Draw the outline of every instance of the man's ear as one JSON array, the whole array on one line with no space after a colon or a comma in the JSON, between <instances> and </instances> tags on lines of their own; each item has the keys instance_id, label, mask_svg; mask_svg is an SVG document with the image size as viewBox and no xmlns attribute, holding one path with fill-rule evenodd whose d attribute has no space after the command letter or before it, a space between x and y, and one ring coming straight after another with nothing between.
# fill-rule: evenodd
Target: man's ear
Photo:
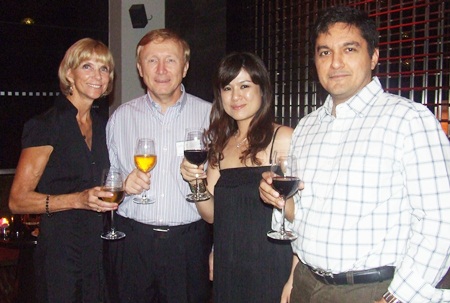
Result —
<instances>
[{"instance_id":1,"label":"man's ear","mask_svg":"<svg viewBox=\"0 0 450 303\"><path fill-rule=\"evenodd\" d=\"M183 79L187 74L187 72L189 68L189 62L186 62L183 69Z\"/></svg>"},{"instance_id":2,"label":"man's ear","mask_svg":"<svg viewBox=\"0 0 450 303\"><path fill-rule=\"evenodd\" d=\"M379 48L375 48L374 51L374 52L371 59L371 70L374 70L378 62L379 56Z\"/></svg>"}]
</instances>

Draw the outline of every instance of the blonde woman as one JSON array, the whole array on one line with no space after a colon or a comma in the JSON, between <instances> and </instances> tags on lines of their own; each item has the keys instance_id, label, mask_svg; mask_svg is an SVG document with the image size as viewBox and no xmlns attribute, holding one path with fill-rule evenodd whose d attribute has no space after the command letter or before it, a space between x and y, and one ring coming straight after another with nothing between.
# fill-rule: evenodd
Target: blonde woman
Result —
<instances>
[{"instance_id":1,"label":"blonde woman","mask_svg":"<svg viewBox=\"0 0 450 303\"><path fill-rule=\"evenodd\" d=\"M12 213L29 214L41 214L40 232L35 253L35 266L38 302L101 302L103 298L102 243L100 236L103 229L102 212L116 209L118 205L102 201L98 198L111 195L100 190L101 174L109 165L105 133L107 118L98 114L92 107L95 100L111 92L114 73L114 62L111 53L103 43L86 37L78 41L68 49L59 67L59 76L62 95L57 97L54 106L44 113L28 121L24 127L22 141L22 150L11 191L9 205Z\"/></svg>"}]
</instances>

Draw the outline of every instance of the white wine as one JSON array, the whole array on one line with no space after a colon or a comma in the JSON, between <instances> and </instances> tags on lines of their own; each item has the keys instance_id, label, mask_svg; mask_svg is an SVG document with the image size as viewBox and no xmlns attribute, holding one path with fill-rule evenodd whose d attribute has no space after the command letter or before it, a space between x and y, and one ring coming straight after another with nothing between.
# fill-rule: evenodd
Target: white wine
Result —
<instances>
[{"instance_id":1,"label":"white wine","mask_svg":"<svg viewBox=\"0 0 450 303\"><path fill-rule=\"evenodd\" d=\"M135 155L134 158L135 164L138 169L146 173L153 169L156 164L157 160L157 156L152 154L141 154L139 155Z\"/></svg>"},{"instance_id":2,"label":"white wine","mask_svg":"<svg viewBox=\"0 0 450 303\"><path fill-rule=\"evenodd\" d=\"M102 190L105 191L113 193L113 196L111 197L105 197L99 198L102 200L106 202L115 203L121 203L124 197L124 190L121 188L102 187Z\"/></svg>"}]
</instances>

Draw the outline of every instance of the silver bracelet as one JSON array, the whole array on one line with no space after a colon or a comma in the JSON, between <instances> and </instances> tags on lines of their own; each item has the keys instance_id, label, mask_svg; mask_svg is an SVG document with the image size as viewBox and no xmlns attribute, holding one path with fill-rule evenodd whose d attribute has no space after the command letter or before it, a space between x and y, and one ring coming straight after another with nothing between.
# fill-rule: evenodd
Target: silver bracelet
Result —
<instances>
[{"instance_id":1,"label":"silver bracelet","mask_svg":"<svg viewBox=\"0 0 450 303\"><path fill-rule=\"evenodd\" d=\"M198 180L198 193L203 193L207 192L207 189L205 184L204 179L200 179L202 180ZM192 184L188 182L190 190L192 193L196 193L197 192L196 187L196 185L192 185Z\"/></svg>"}]
</instances>

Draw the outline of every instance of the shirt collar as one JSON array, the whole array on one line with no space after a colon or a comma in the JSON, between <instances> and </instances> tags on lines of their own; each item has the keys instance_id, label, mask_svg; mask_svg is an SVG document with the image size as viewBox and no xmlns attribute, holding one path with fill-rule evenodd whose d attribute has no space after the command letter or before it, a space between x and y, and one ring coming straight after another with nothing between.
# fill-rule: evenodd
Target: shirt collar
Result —
<instances>
[{"instance_id":1,"label":"shirt collar","mask_svg":"<svg viewBox=\"0 0 450 303\"><path fill-rule=\"evenodd\" d=\"M180 97L175 104L169 107L168 110L173 109L177 110L178 113L180 113L184 107L187 101L187 94L185 90L185 88L183 84L182 83L180 88L182 93ZM149 92L147 92L148 99L150 108L159 112L160 112L161 107L158 103L153 100Z\"/></svg>"},{"instance_id":2,"label":"shirt collar","mask_svg":"<svg viewBox=\"0 0 450 303\"><path fill-rule=\"evenodd\" d=\"M345 102L343 104L355 113L355 115L361 116L365 116L368 112L372 103L376 100L381 93L383 93L383 89L379 80L375 75L370 83L369 83L355 95ZM320 108L320 112L318 114L321 122L326 117L332 115L333 102L332 97L328 95L322 108Z\"/></svg>"},{"instance_id":3,"label":"shirt collar","mask_svg":"<svg viewBox=\"0 0 450 303\"><path fill-rule=\"evenodd\" d=\"M78 112L78 110L68 98L64 95L61 94L57 96L54 102L54 106L59 109L68 111L75 114L75 116Z\"/></svg>"}]
</instances>

